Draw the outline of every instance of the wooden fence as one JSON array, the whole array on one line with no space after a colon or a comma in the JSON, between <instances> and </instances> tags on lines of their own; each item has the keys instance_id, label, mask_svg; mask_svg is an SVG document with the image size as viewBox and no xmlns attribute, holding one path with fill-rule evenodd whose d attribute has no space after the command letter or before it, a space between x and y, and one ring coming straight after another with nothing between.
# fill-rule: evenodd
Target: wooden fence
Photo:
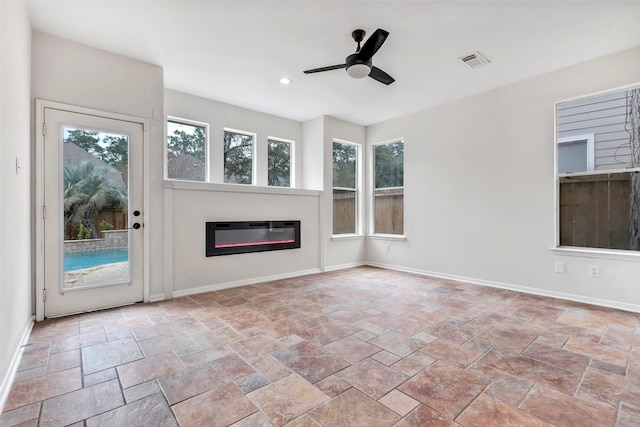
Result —
<instances>
[{"instance_id":1,"label":"wooden fence","mask_svg":"<svg viewBox=\"0 0 640 427\"><path fill-rule=\"evenodd\" d=\"M613 173L605 174L560 177L560 244L568 246L619 249L629 249L630 241L629 221L630 215L630 173Z\"/></svg>"},{"instance_id":2,"label":"wooden fence","mask_svg":"<svg viewBox=\"0 0 640 427\"><path fill-rule=\"evenodd\" d=\"M374 197L375 223L375 232L387 234L403 234L403 188L393 188L395 189L376 190ZM333 197L333 234L356 233L356 213L357 209L355 192L346 190L334 190Z\"/></svg>"},{"instance_id":3,"label":"wooden fence","mask_svg":"<svg viewBox=\"0 0 640 427\"><path fill-rule=\"evenodd\" d=\"M99 224L104 220L113 226L112 230L120 230L127 229L128 225L127 211L124 211L120 208L108 208L100 211L94 220L94 224L99 233L100 232L100 228ZM65 240L77 240L79 231L77 226L71 226L65 228ZM99 238L103 236L92 236L95 238Z\"/></svg>"}]
</instances>

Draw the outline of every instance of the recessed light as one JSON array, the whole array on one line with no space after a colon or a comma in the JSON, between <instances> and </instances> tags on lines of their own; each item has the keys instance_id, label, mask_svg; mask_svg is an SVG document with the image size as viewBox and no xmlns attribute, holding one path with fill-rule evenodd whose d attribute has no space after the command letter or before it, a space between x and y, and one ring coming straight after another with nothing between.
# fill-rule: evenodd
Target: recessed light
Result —
<instances>
[{"instance_id":1,"label":"recessed light","mask_svg":"<svg viewBox=\"0 0 640 427\"><path fill-rule=\"evenodd\" d=\"M279 80L282 85L287 85L291 83L293 81L289 78L287 77L283 77Z\"/></svg>"}]
</instances>

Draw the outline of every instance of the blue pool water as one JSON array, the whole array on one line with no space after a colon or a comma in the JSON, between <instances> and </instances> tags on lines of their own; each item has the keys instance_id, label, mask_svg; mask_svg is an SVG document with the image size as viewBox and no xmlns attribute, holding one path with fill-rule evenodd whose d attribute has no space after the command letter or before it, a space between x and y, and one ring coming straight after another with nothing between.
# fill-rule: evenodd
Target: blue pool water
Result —
<instances>
[{"instance_id":1,"label":"blue pool water","mask_svg":"<svg viewBox=\"0 0 640 427\"><path fill-rule=\"evenodd\" d=\"M92 267L100 265L128 261L128 248L122 248L120 249L110 249L76 253L68 253L64 255L64 271L69 271Z\"/></svg>"}]
</instances>

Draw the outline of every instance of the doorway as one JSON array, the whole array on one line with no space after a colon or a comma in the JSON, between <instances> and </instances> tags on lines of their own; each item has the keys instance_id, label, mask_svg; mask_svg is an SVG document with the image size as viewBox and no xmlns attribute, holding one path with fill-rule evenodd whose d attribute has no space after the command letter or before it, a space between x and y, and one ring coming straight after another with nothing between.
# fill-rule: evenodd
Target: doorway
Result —
<instances>
[{"instance_id":1,"label":"doorway","mask_svg":"<svg viewBox=\"0 0 640 427\"><path fill-rule=\"evenodd\" d=\"M143 150L145 134L144 122L100 112L57 105L48 105L42 100L40 107L42 131L42 145L37 166L42 204L41 227L42 238L37 265L42 271L37 294L42 296L42 309L39 317L54 317L140 302L144 299L144 265Z\"/></svg>"}]
</instances>

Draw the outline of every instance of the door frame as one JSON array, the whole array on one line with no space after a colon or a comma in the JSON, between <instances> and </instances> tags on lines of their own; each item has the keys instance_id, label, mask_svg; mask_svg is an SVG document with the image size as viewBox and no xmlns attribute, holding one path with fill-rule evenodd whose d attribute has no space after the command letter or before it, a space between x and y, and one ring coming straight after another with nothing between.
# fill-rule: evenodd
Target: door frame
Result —
<instances>
[{"instance_id":1,"label":"door frame","mask_svg":"<svg viewBox=\"0 0 640 427\"><path fill-rule=\"evenodd\" d=\"M45 221L43 215L45 197L44 192L44 172L45 162L44 145L45 141L44 132L45 108L49 108L82 114L136 123L143 126L143 180L142 184L143 198L143 212L149 212L150 200L149 181L149 138L150 120L144 118L116 113L40 99L36 99L35 124L35 200L34 217L35 231L34 235L35 263L35 295L36 321L44 321L45 309L44 293L45 283L44 256L45 252L44 225ZM147 231L143 233L143 302L150 302L150 289L149 272L150 268L149 251L149 227L145 227Z\"/></svg>"}]
</instances>

